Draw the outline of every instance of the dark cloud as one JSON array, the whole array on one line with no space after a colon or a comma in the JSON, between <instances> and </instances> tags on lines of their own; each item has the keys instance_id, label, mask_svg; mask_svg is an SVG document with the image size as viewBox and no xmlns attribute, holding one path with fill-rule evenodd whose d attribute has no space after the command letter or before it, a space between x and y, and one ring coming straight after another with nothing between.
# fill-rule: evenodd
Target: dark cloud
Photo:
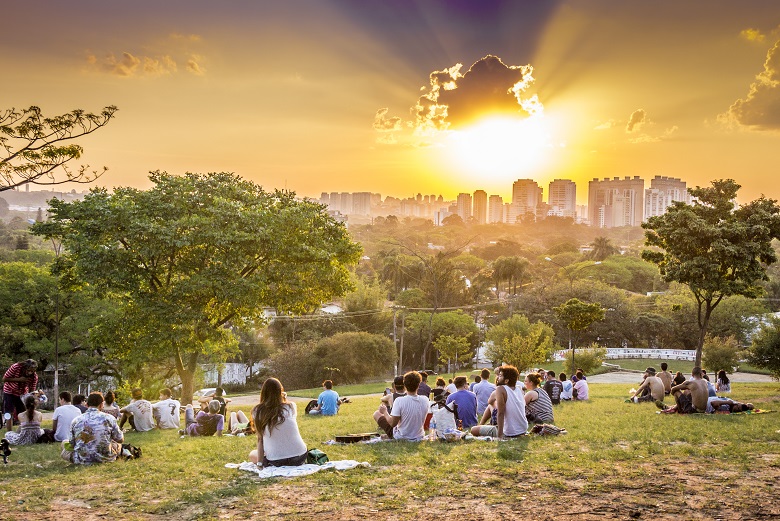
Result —
<instances>
[{"instance_id":1,"label":"dark cloud","mask_svg":"<svg viewBox=\"0 0 780 521\"><path fill-rule=\"evenodd\" d=\"M637 109L632 113L626 126L626 132L631 133L639 130L647 121L647 117L646 112L642 109Z\"/></svg>"},{"instance_id":2,"label":"dark cloud","mask_svg":"<svg viewBox=\"0 0 780 521\"><path fill-rule=\"evenodd\" d=\"M755 81L751 84L746 98L736 100L730 107L727 113L719 116L721 120L732 122L758 130L780 130L780 40L768 51L764 66L764 71L757 75Z\"/></svg>"},{"instance_id":3,"label":"dark cloud","mask_svg":"<svg viewBox=\"0 0 780 521\"><path fill-rule=\"evenodd\" d=\"M541 110L541 105L535 96L526 96L528 88L533 81L532 73L533 69L530 65L517 66L505 65L499 57L488 55L474 63L465 74L461 74L462 63L447 69L430 73L430 85L419 99L415 110L418 127L431 127L438 130L462 126L488 114L520 115L527 116Z\"/></svg>"}]
</instances>

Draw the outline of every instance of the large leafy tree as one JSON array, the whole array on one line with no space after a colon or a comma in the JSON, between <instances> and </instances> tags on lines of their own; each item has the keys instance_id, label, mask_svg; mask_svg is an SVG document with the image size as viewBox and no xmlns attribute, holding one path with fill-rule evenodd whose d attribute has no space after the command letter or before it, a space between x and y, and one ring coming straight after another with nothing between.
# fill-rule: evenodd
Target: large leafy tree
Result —
<instances>
[{"instance_id":1,"label":"large leafy tree","mask_svg":"<svg viewBox=\"0 0 780 521\"><path fill-rule=\"evenodd\" d=\"M772 239L780 237L780 209L774 200L762 197L737 208L734 204L740 185L732 180L717 180L709 187L699 187L688 190L695 199L693 204L675 202L664 215L651 218L642 225L645 230L645 244L655 249L642 252L643 258L658 265L663 279L668 282L675 281L688 286L696 299L697 309L698 339L696 345L696 365L701 365L702 348L712 312L725 297L736 295L754 298L762 294L761 281L766 280L766 266L777 261L777 256L771 245Z\"/></svg>"},{"instance_id":2,"label":"large leafy tree","mask_svg":"<svg viewBox=\"0 0 780 521\"><path fill-rule=\"evenodd\" d=\"M19 110L12 108L0 112L0 192L28 183L43 185L54 185L67 182L90 183L106 171L105 167L100 171L91 171L88 165L83 165L75 169L69 167L70 162L81 157L84 149L73 140L92 133L108 124L118 110L116 106L107 106L98 114L88 113L79 109L60 115L45 117L39 107L33 106L26 109Z\"/></svg>"},{"instance_id":3,"label":"large leafy tree","mask_svg":"<svg viewBox=\"0 0 780 521\"><path fill-rule=\"evenodd\" d=\"M748 361L755 366L769 370L775 379L780 379L780 319L771 319L769 324L765 325L754 338L752 345L747 354Z\"/></svg>"},{"instance_id":4,"label":"large leafy tree","mask_svg":"<svg viewBox=\"0 0 780 521\"><path fill-rule=\"evenodd\" d=\"M551 326L542 322L531 323L525 316L516 314L491 327L487 333L486 338L490 343L486 353L487 357L495 363L507 363L515 366L522 371L549 360L555 350L554 337L554 332Z\"/></svg>"},{"instance_id":5,"label":"large leafy tree","mask_svg":"<svg viewBox=\"0 0 780 521\"><path fill-rule=\"evenodd\" d=\"M576 298L572 298L563 304L554 308L555 314L563 323L569 331L569 349L571 350L572 362L572 366L574 366L575 352L576 342L572 344L572 333L578 334L590 327L593 323L604 319L606 310L599 303L592 303L584 302Z\"/></svg>"},{"instance_id":6,"label":"large leafy tree","mask_svg":"<svg viewBox=\"0 0 780 521\"><path fill-rule=\"evenodd\" d=\"M118 357L170 360L182 380L182 399L191 399L196 368L203 355L222 360L237 351L237 341L228 326L261 318L263 306L273 307L282 312L305 312L349 288L350 275L348 266L358 261L361 249L349 237L343 225L330 218L319 204L296 200L293 193L280 191L271 193L230 173L172 175L155 171L149 176L155 187L145 191L120 187L111 194L104 189L93 189L83 201L51 201L51 220L34 226L35 233L61 238L67 252L63 261L72 276L93 286L98 292L114 296L121 304L119 319L101 324L101 341L114 347Z\"/></svg>"}]
</instances>

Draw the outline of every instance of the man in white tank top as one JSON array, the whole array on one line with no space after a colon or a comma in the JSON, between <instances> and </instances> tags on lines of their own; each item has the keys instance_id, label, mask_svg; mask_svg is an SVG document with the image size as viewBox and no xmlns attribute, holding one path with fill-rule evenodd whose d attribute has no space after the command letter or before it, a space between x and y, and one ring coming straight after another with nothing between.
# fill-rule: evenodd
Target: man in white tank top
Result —
<instances>
[{"instance_id":1,"label":"man in white tank top","mask_svg":"<svg viewBox=\"0 0 780 521\"><path fill-rule=\"evenodd\" d=\"M490 404L497 409L497 425L480 425L472 428L472 434L479 436L490 436L500 438L510 438L525 435L528 427L525 411L525 403L522 389L516 385L519 378L519 371L513 366L501 366L496 371L496 388Z\"/></svg>"}]
</instances>

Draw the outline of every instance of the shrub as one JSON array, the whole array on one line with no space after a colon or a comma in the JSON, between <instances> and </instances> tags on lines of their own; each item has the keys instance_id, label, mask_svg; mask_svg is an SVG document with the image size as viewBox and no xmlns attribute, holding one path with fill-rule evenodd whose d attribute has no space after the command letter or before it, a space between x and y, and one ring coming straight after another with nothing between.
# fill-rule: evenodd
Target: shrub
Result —
<instances>
[{"instance_id":1,"label":"shrub","mask_svg":"<svg viewBox=\"0 0 780 521\"><path fill-rule=\"evenodd\" d=\"M705 339L702 354L702 362L703 368L712 373L716 373L720 370L725 370L730 373L739 363L740 356L738 343L734 336L723 338L708 335Z\"/></svg>"},{"instance_id":2,"label":"shrub","mask_svg":"<svg viewBox=\"0 0 780 521\"><path fill-rule=\"evenodd\" d=\"M601 366L606 356L606 349L593 342L587 348L577 349L574 356L574 367L572 363L571 351L567 351L566 357L564 361L564 368L566 373L570 375L574 375L579 367L586 375L592 372L597 368Z\"/></svg>"}]
</instances>

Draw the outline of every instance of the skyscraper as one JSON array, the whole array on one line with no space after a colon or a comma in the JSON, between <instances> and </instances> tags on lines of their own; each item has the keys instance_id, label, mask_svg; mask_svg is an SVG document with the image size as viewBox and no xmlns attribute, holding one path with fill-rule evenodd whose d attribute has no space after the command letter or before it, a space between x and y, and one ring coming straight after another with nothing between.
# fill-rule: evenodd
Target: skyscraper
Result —
<instances>
[{"instance_id":1,"label":"skyscraper","mask_svg":"<svg viewBox=\"0 0 780 521\"><path fill-rule=\"evenodd\" d=\"M492 195L489 197L488 210L488 216L487 223L500 223L504 222L504 206L503 201L501 196L497 195Z\"/></svg>"},{"instance_id":2,"label":"skyscraper","mask_svg":"<svg viewBox=\"0 0 780 521\"><path fill-rule=\"evenodd\" d=\"M542 201L542 189L536 182L531 179L519 179L513 183L512 200L512 206L510 210L510 222L514 222L518 219L524 218L528 213L536 215L537 208Z\"/></svg>"},{"instance_id":3,"label":"skyscraper","mask_svg":"<svg viewBox=\"0 0 780 521\"><path fill-rule=\"evenodd\" d=\"M612 179L606 178L601 181L596 178L589 182L588 201L588 216L591 226L607 228L626 226L639 226L643 220L644 212L644 180L637 176L626 176L622 179L616 176Z\"/></svg>"},{"instance_id":4,"label":"skyscraper","mask_svg":"<svg viewBox=\"0 0 780 521\"><path fill-rule=\"evenodd\" d=\"M550 208L548 214L563 217L569 217L574 218L576 214L576 185L572 180L556 179L549 183L548 196L548 203Z\"/></svg>"},{"instance_id":5,"label":"skyscraper","mask_svg":"<svg viewBox=\"0 0 780 521\"><path fill-rule=\"evenodd\" d=\"M472 215L472 196L467 193L460 193L457 197L457 214L461 217L464 222L468 221Z\"/></svg>"},{"instance_id":6,"label":"skyscraper","mask_svg":"<svg viewBox=\"0 0 780 521\"><path fill-rule=\"evenodd\" d=\"M686 183L677 178L673 178L664 176L655 176L651 181L650 189L645 190L645 198L644 219L646 220L650 217L663 215L671 204L675 201L682 201L688 203L690 200L687 190Z\"/></svg>"},{"instance_id":7,"label":"skyscraper","mask_svg":"<svg viewBox=\"0 0 780 521\"><path fill-rule=\"evenodd\" d=\"M482 190L476 190L473 195L473 214L476 224L485 224L487 221L487 193Z\"/></svg>"}]
</instances>

